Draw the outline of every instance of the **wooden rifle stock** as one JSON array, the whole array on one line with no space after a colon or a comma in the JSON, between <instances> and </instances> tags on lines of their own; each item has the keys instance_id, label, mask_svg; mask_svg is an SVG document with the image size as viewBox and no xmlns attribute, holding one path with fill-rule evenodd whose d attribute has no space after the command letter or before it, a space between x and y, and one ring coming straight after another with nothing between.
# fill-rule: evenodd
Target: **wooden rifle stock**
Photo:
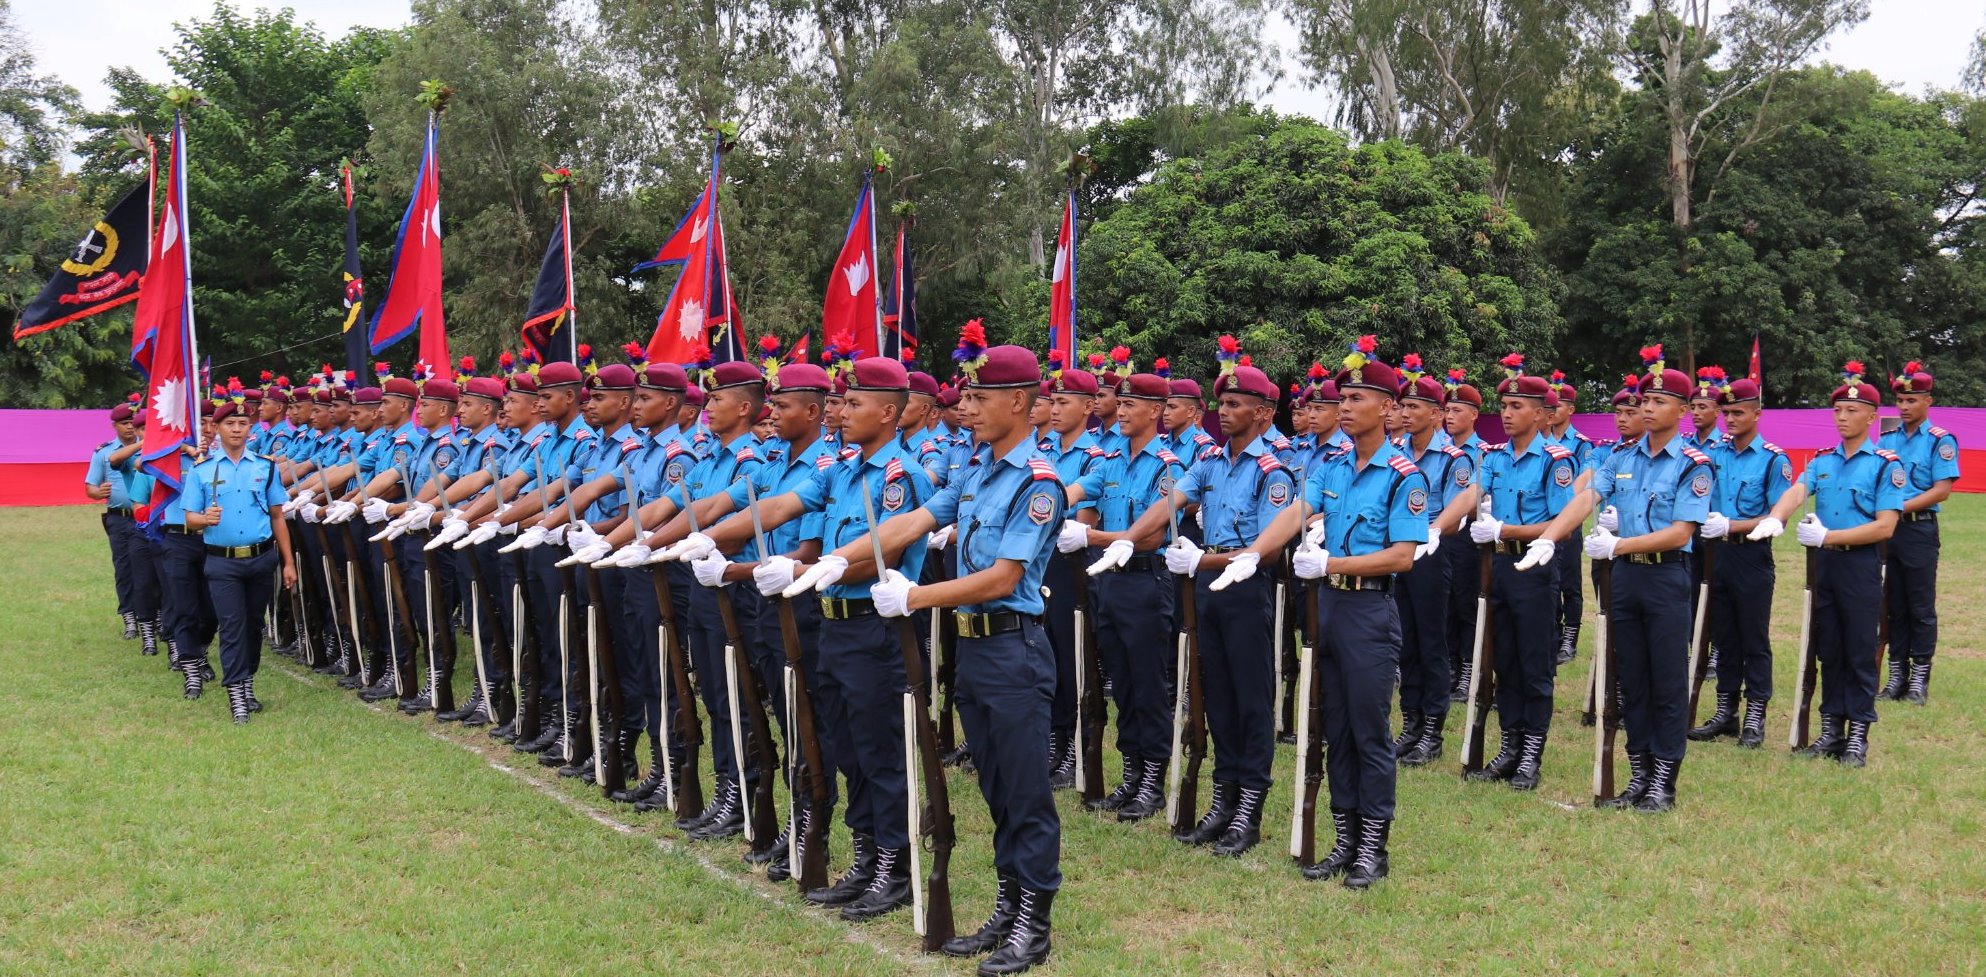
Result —
<instances>
[{"instance_id":1,"label":"wooden rifle stock","mask_svg":"<svg viewBox=\"0 0 1986 977\"><path fill-rule=\"evenodd\" d=\"M801 852L794 877L797 885L803 893L828 886L827 843L832 811L828 794L828 783L834 774L825 765L816 731L815 709L808 689L796 616L790 601L782 596L772 596L779 618L786 665L793 678L789 698L796 728L793 732L802 764L801 776L788 787L796 793L804 791L810 813L801 842Z\"/></svg>"},{"instance_id":2,"label":"wooden rifle stock","mask_svg":"<svg viewBox=\"0 0 1986 977\"><path fill-rule=\"evenodd\" d=\"M1470 658L1470 680L1467 695L1467 711L1461 760L1464 775L1483 768L1487 717L1494 699L1494 629L1491 614L1494 567L1494 544L1479 544L1479 588L1477 600L1476 629Z\"/></svg>"},{"instance_id":3,"label":"wooden rifle stock","mask_svg":"<svg viewBox=\"0 0 1986 977\"><path fill-rule=\"evenodd\" d=\"M675 610L664 567L650 565L647 569L665 623L662 647L667 676L672 688L675 710L665 721L675 728L676 745L682 756L672 776L674 812L686 816L702 811L705 806L697 771L698 759L703 743L702 724L688 674L687 658L678 627L672 623Z\"/></svg>"},{"instance_id":4,"label":"wooden rifle stock","mask_svg":"<svg viewBox=\"0 0 1986 977\"><path fill-rule=\"evenodd\" d=\"M1199 774L1207 750L1202 675L1197 633L1196 580L1193 576L1180 576L1178 602L1180 608L1178 688L1175 710L1175 738L1172 762L1172 789L1168 804L1170 826L1175 837L1183 837L1193 830L1197 816L1197 794Z\"/></svg>"},{"instance_id":5,"label":"wooden rifle stock","mask_svg":"<svg viewBox=\"0 0 1986 977\"><path fill-rule=\"evenodd\" d=\"M1615 691L1618 682L1610 619L1613 601L1612 584L1613 560L1597 560L1593 562L1597 607L1593 663L1596 718L1595 731L1595 750L1592 787L1593 802L1597 807L1615 794L1615 742L1620 724Z\"/></svg>"},{"instance_id":6,"label":"wooden rifle stock","mask_svg":"<svg viewBox=\"0 0 1986 977\"><path fill-rule=\"evenodd\" d=\"M588 565L586 572L589 586L589 612L592 616L597 651L592 662L596 688L588 710L595 714L596 776L603 793L609 795L624 784L626 776L619 747L619 731L625 712L625 702L619 682L616 657L617 650L608 610L604 602L599 569Z\"/></svg>"},{"instance_id":7,"label":"wooden rifle stock","mask_svg":"<svg viewBox=\"0 0 1986 977\"><path fill-rule=\"evenodd\" d=\"M1074 664L1078 686L1077 701L1078 708L1077 733L1081 740L1077 749L1077 786L1085 803L1099 800L1104 796L1102 750L1107 720L1103 691L1103 678L1096 638L1087 571L1082 552L1064 555L1070 566L1075 594L1075 636L1077 651Z\"/></svg>"},{"instance_id":8,"label":"wooden rifle stock","mask_svg":"<svg viewBox=\"0 0 1986 977\"><path fill-rule=\"evenodd\" d=\"M1294 828L1291 841L1291 856L1301 867L1316 863L1317 798L1323 776L1322 707L1322 675L1317 661L1322 638L1319 618L1317 589L1315 583L1307 583L1296 588L1305 605L1305 634L1308 646L1300 647L1298 673L1299 712L1294 716L1299 755L1297 797Z\"/></svg>"},{"instance_id":9,"label":"wooden rifle stock","mask_svg":"<svg viewBox=\"0 0 1986 977\"><path fill-rule=\"evenodd\" d=\"M1690 661L1690 688L1687 705L1687 726L1696 726L1701 693L1708 671L1710 644L1709 622L1710 614L1710 596L1715 568L1716 542L1698 537L1694 544L1703 548L1703 578L1698 586L1696 612L1693 625Z\"/></svg>"},{"instance_id":10,"label":"wooden rifle stock","mask_svg":"<svg viewBox=\"0 0 1986 977\"><path fill-rule=\"evenodd\" d=\"M1796 668L1796 686L1793 707L1793 716L1789 736L1789 746L1797 750L1808 746L1811 741L1810 714L1817 683L1817 664L1812 645L1814 618L1814 589L1817 569L1818 547L1802 547L1806 550L1801 629Z\"/></svg>"},{"instance_id":11,"label":"wooden rifle stock","mask_svg":"<svg viewBox=\"0 0 1986 977\"><path fill-rule=\"evenodd\" d=\"M906 770L907 775L920 777L924 787L924 808L917 813L910 841L914 855L923 842L921 834L928 833L930 840L930 865L925 876L920 946L927 952L935 952L956 935L954 915L949 885L949 861L956 842L955 823L934 725L929 716L929 687L915 631L909 617L897 618L898 638L906 676L906 720L912 724L906 731L906 741L915 740L917 773ZM947 613L941 609L933 609L933 613Z\"/></svg>"},{"instance_id":12,"label":"wooden rifle stock","mask_svg":"<svg viewBox=\"0 0 1986 977\"><path fill-rule=\"evenodd\" d=\"M728 655L735 664L735 683L731 689L733 701L743 714L740 718L748 741L747 747L759 766L760 773L757 784L750 789L747 834L753 852L770 850L777 832L773 784L779 765L772 742L769 720L764 709L763 691L748 659L735 609L726 590L716 588L714 594L729 646ZM740 751L740 778L742 782L744 759ZM740 782L741 797L746 787Z\"/></svg>"}]
</instances>

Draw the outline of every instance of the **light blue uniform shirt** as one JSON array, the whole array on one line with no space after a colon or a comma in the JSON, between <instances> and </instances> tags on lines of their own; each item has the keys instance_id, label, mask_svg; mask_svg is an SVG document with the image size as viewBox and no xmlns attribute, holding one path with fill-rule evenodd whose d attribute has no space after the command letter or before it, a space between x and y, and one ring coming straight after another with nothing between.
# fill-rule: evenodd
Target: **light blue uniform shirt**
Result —
<instances>
[{"instance_id":1,"label":"light blue uniform shirt","mask_svg":"<svg viewBox=\"0 0 1986 977\"><path fill-rule=\"evenodd\" d=\"M761 444L765 457L750 478L751 491L761 500L794 491L836 462L838 456L829 445L817 438L800 451L794 452L790 443L776 438ZM819 511L810 511L804 515L767 531L767 542L774 554L792 553L805 539L821 539L823 516ZM727 491L735 511L744 511L749 505L746 479L731 483Z\"/></svg>"},{"instance_id":2,"label":"light blue uniform shirt","mask_svg":"<svg viewBox=\"0 0 1986 977\"><path fill-rule=\"evenodd\" d=\"M1116 532L1128 530L1153 504L1162 505L1188 470L1178 457L1161 443L1163 438L1154 437L1138 451L1116 459L1107 476L1103 493L1097 504L1100 530ZM1169 532L1160 545L1170 544ZM1129 451L1129 439L1124 443Z\"/></svg>"},{"instance_id":3,"label":"light blue uniform shirt","mask_svg":"<svg viewBox=\"0 0 1986 977\"><path fill-rule=\"evenodd\" d=\"M618 487L601 495L584 510L583 517L587 522L596 522L618 516L625 501L625 486L620 484L619 474L624 462L631 463L634 455L647 445L645 439L631 424L624 422L609 435L593 439L573 453L564 474L568 487L574 489L603 476L612 476Z\"/></svg>"},{"instance_id":4,"label":"light blue uniform shirt","mask_svg":"<svg viewBox=\"0 0 1986 977\"><path fill-rule=\"evenodd\" d=\"M1643 437L1635 447L1611 454L1592 479L1591 486L1601 497L1601 504L1616 507L1619 518L1616 534L1622 538L1650 534L1682 521L1700 525L1711 510L1711 499L1717 479L1710 457L1699 449L1685 444L1680 435L1671 438L1662 448L1651 453L1649 440ZM1679 548L1685 551L1693 549L1693 534Z\"/></svg>"},{"instance_id":5,"label":"light blue uniform shirt","mask_svg":"<svg viewBox=\"0 0 1986 977\"><path fill-rule=\"evenodd\" d=\"M1200 504L1205 546L1236 547L1251 544L1271 521L1294 501L1298 490L1292 472L1274 453L1265 435L1235 452L1217 449L1202 454L1202 458L1177 485L1189 502Z\"/></svg>"},{"instance_id":6,"label":"light blue uniform shirt","mask_svg":"<svg viewBox=\"0 0 1986 977\"><path fill-rule=\"evenodd\" d=\"M1430 495L1428 479L1391 440L1385 440L1362 467L1357 461L1355 448L1337 451L1320 459L1304 483L1304 498L1311 512L1324 514L1325 551L1336 556L1357 556L1372 554L1398 542L1424 543L1428 540Z\"/></svg>"},{"instance_id":7,"label":"light blue uniform shirt","mask_svg":"<svg viewBox=\"0 0 1986 977\"><path fill-rule=\"evenodd\" d=\"M758 439L748 430L713 450L691 467L681 483L669 487L665 495L680 509L686 508L691 501L708 497L725 490L738 480L752 476L763 460ZM756 562L760 559L755 542L748 542L731 558L732 562Z\"/></svg>"},{"instance_id":8,"label":"light blue uniform shirt","mask_svg":"<svg viewBox=\"0 0 1986 977\"><path fill-rule=\"evenodd\" d=\"M1801 475L1801 482L1815 499L1816 512L1829 530L1852 528L1872 522L1879 510L1901 511L1907 498L1908 473L1900 457L1885 449L1872 448L1866 441L1851 455L1844 455L1842 446L1838 445L1819 453Z\"/></svg>"},{"instance_id":9,"label":"light blue uniform shirt","mask_svg":"<svg viewBox=\"0 0 1986 977\"><path fill-rule=\"evenodd\" d=\"M108 462L108 456L124 446L114 439L100 446L92 453L85 476L86 485L93 486L109 482L109 495L105 502L108 508L128 508L132 504L126 479L126 475L139 455L135 452L126 463L113 469Z\"/></svg>"},{"instance_id":10,"label":"light blue uniform shirt","mask_svg":"<svg viewBox=\"0 0 1986 977\"><path fill-rule=\"evenodd\" d=\"M1453 445L1442 431L1437 430L1431 439L1427 448L1416 457L1409 458L1426 478L1434 503L1434 511L1436 515L1474 483L1475 459L1466 451ZM1412 441L1409 435L1402 450L1403 455L1412 456Z\"/></svg>"},{"instance_id":11,"label":"light blue uniform shirt","mask_svg":"<svg viewBox=\"0 0 1986 977\"><path fill-rule=\"evenodd\" d=\"M1716 468L1716 480L1712 509L1733 520L1755 519L1764 516L1793 483L1792 464L1782 449L1754 435L1750 443L1740 451L1729 438L1722 440L1708 452Z\"/></svg>"},{"instance_id":12,"label":"light blue uniform shirt","mask_svg":"<svg viewBox=\"0 0 1986 977\"><path fill-rule=\"evenodd\" d=\"M1879 446L1896 454L1905 465L1911 497L1930 489L1935 482L1948 479L1955 480L1960 476L1957 440L1952 433L1927 421L1912 432L1902 426L1881 436ZM1926 511L1939 512L1942 505L1932 505Z\"/></svg>"},{"instance_id":13,"label":"light blue uniform shirt","mask_svg":"<svg viewBox=\"0 0 1986 977\"><path fill-rule=\"evenodd\" d=\"M1516 452L1513 442L1487 447L1476 477L1492 502L1492 515L1500 522L1515 525L1529 525L1550 522L1572 498L1577 466L1570 451L1539 434L1533 437L1523 452Z\"/></svg>"},{"instance_id":14,"label":"light blue uniform shirt","mask_svg":"<svg viewBox=\"0 0 1986 977\"><path fill-rule=\"evenodd\" d=\"M1052 431L1037 444L1037 450L1052 463L1060 480L1066 485L1081 485L1084 491L1084 498L1074 506L1072 512L1093 508L1104 490L1105 474L1111 460L1107 452L1096 441L1095 436L1085 430L1065 444L1059 432Z\"/></svg>"},{"instance_id":15,"label":"light blue uniform shirt","mask_svg":"<svg viewBox=\"0 0 1986 977\"><path fill-rule=\"evenodd\" d=\"M229 459L224 452L217 452L196 467L186 480L181 499L183 507L199 512L216 503L223 509L219 522L202 531L204 542L217 546L243 546L259 543L272 537L270 507L282 505L288 501L273 459L244 451L239 461Z\"/></svg>"},{"instance_id":16,"label":"light blue uniform shirt","mask_svg":"<svg viewBox=\"0 0 1986 977\"><path fill-rule=\"evenodd\" d=\"M1003 457L989 451L975 456L960 479L939 491L925 507L940 525L957 523L957 537L953 545L956 576L961 577L993 567L998 560L1015 560L1023 566L1022 580L1013 593L988 602L962 606L960 610L970 613L1012 612L1038 616L1045 610L1040 586L1064 516L1065 490L1054 467L1032 438L1024 437Z\"/></svg>"},{"instance_id":17,"label":"light blue uniform shirt","mask_svg":"<svg viewBox=\"0 0 1986 977\"><path fill-rule=\"evenodd\" d=\"M899 439L890 439L869 458L829 456L835 458L826 468L816 468L813 473L790 489L813 519L817 536L802 538L819 538L824 552L831 552L863 536L868 530L868 511L863 503L865 495L879 525L894 517L923 508L939 491L922 469L916 466ZM905 546L897 569L913 581L920 579L928 551L920 538ZM824 591L830 597L852 599L869 597L873 578L857 582L833 584Z\"/></svg>"}]
</instances>

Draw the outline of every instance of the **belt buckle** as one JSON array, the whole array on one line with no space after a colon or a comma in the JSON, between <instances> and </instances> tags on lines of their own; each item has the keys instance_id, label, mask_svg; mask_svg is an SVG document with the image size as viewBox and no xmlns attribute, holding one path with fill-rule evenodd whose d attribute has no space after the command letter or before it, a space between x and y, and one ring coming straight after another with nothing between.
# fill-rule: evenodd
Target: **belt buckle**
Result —
<instances>
[{"instance_id":1,"label":"belt buckle","mask_svg":"<svg viewBox=\"0 0 1986 977\"><path fill-rule=\"evenodd\" d=\"M954 613L956 629L959 637L974 638L985 637L984 615L960 611Z\"/></svg>"}]
</instances>

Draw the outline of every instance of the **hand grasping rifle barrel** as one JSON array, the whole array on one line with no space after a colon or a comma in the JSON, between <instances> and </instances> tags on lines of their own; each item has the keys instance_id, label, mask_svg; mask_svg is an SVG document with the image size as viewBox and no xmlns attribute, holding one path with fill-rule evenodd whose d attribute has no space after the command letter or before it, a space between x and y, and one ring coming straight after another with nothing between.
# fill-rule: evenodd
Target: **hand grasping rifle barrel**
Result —
<instances>
[{"instance_id":1,"label":"hand grasping rifle barrel","mask_svg":"<svg viewBox=\"0 0 1986 977\"><path fill-rule=\"evenodd\" d=\"M724 654L734 748L747 748L760 773L756 784L739 792L744 812L744 833L752 853L762 854L770 851L777 831L773 798L773 777L778 763L764 706L763 692L745 655L742 633L730 595L719 590L715 597L726 639ZM682 507L693 533L702 533L693 503ZM748 764L741 751L739 764L741 777Z\"/></svg>"},{"instance_id":2,"label":"hand grasping rifle barrel","mask_svg":"<svg viewBox=\"0 0 1986 977\"><path fill-rule=\"evenodd\" d=\"M1464 776L1482 770L1484 766L1486 723L1494 698L1494 633L1491 616L1494 563L1494 543L1479 544L1479 589L1476 604L1476 625L1469 666L1470 670L1467 697L1467 713L1461 757ZM1486 496L1480 508L1480 517L1491 517L1491 503Z\"/></svg>"},{"instance_id":3,"label":"hand grasping rifle barrel","mask_svg":"<svg viewBox=\"0 0 1986 977\"><path fill-rule=\"evenodd\" d=\"M804 816L795 817L798 827L789 843L797 852L789 851L789 863L797 867L795 882L803 893L828 886L827 833L832 814L826 780L834 775L825 766L818 738L814 706L808 689L796 616L788 598L776 594L766 598L774 603L779 619L788 686L787 693L790 714L784 720L794 743L788 747L790 753L797 752L800 763L788 786L796 806L806 804ZM749 478L745 483L750 518L760 559L771 556L760 515L756 490Z\"/></svg>"},{"instance_id":4,"label":"hand grasping rifle barrel","mask_svg":"<svg viewBox=\"0 0 1986 977\"><path fill-rule=\"evenodd\" d=\"M1183 842L1191 837L1196 827L1197 793L1200 770L1206 754L1207 735L1200 656L1197 635L1196 581L1190 576L1180 576L1178 583L1179 624L1176 636L1177 684L1174 714L1174 730L1167 797L1167 817L1174 838ZM1178 540L1178 512L1174 495L1168 495L1168 513L1171 526L1171 539Z\"/></svg>"}]
</instances>

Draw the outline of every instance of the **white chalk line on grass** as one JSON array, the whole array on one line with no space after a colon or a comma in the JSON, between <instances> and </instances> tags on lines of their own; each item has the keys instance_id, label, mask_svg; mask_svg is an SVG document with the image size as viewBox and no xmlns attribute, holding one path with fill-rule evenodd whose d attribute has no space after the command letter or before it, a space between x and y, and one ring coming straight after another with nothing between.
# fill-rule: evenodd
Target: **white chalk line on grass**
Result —
<instances>
[{"instance_id":1,"label":"white chalk line on grass","mask_svg":"<svg viewBox=\"0 0 1986 977\"><path fill-rule=\"evenodd\" d=\"M443 734L441 730L423 725L422 732L434 739L475 755L491 768L523 783L542 795L610 830L625 835L643 834L639 828L588 805L525 771L499 761L474 745ZM711 877L773 905L813 921L826 921L823 916L795 905L772 890L769 883L763 884L723 867L703 852L658 835L650 835L650 839L659 850L692 859ZM927 972L942 973L946 971L936 959L917 954L909 954L859 928L843 927L845 938L851 943L863 946L892 961ZM284 662L277 665L281 673L309 688L325 691L324 685ZM381 715L393 715L378 704L355 700L362 707Z\"/></svg>"}]
</instances>

